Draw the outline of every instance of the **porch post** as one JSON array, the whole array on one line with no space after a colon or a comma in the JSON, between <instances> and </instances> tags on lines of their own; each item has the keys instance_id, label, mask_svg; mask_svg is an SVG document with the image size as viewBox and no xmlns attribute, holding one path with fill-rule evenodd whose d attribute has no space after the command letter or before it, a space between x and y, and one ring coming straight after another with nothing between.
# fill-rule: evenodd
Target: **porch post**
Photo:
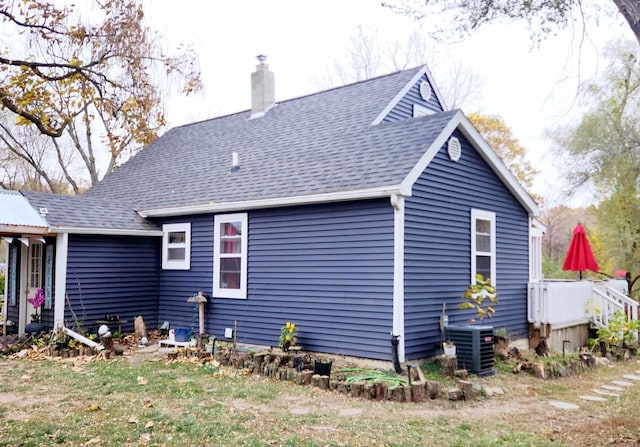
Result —
<instances>
[{"instance_id":1,"label":"porch post","mask_svg":"<svg viewBox=\"0 0 640 447\"><path fill-rule=\"evenodd\" d=\"M8 274L9 268L8 270L9 260L9 248L10 242L7 240L5 240L5 245L6 247L4 259L5 259L7 263L7 267L5 270L5 285L3 295L3 300L2 313L0 317L2 320L2 334L5 335L7 334L6 329L7 311L8 305L8 292L9 286L8 288L9 280Z\"/></svg>"},{"instance_id":2,"label":"porch post","mask_svg":"<svg viewBox=\"0 0 640 447\"><path fill-rule=\"evenodd\" d=\"M54 309L54 328L64 326L64 310L65 304L66 282L68 243L68 233L59 233L56 239L56 253L55 276Z\"/></svg>"},{"instance_id":3,"label":"porch post","mask_svg":"<svg viewBox=\"0 0 640 447\"><path fill-rule=\"evenodd\" d=\"M395 194L391 196L391 203L394 209L394 262L393 295L393 322L392 335L399 336L398 352L399 362L405 361L405 345L404 322L404 220L405 216L404 197Z\"/></svg>"}]
</instances>

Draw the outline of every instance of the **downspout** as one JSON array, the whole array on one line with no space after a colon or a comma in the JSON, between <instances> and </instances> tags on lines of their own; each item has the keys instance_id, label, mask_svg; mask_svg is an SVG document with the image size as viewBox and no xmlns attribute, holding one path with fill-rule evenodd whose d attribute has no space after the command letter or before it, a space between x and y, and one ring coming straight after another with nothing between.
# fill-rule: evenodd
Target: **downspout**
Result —
<instances>
[{"instance_id":1,"label":"downspout","mask_svg":"<svg viewBox=\"0 0 640 447\"><path fill-rule=\"evenodd\" d=\"M405 345L404 334L404 196L393 194L390 198L390 202L394 210L394 231L393 284L393 314L391 338L392 358L395 370L400 374L401 370L400 362L405 360L405 356L404 349Z\"/></svg>"},{"instance_id":2,"label":"downspout","mask_svg":"<svg viewBox=\"0 0 640 447\"><path fill-rule=\"evenodd\" d=\"M398 350L399 340L399 336L391 334L391 348L392 358L394 369L399 375L403 373L402 367L399 360Z\"/></svg>"}]
</instances>

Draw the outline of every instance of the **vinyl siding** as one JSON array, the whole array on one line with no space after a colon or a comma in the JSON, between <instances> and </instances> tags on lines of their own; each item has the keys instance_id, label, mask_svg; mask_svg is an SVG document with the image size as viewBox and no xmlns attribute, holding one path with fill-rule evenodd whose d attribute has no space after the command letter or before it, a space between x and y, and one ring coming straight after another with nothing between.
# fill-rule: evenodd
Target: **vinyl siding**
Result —
<instances>
[{"instance_id":1,"label":"vinyl siding","mask_svg":"<svg viewBox=\"0 0 640 447\"><path fill-rule=\"evenodd\" d=\"M158 324L158 273L160 266L160 237L95 236L91 235L69 235L66 283L68 301L65 305L65 324L75 324L74 312L79 321L87 328L95 326L95 320L103 319L105 315L118 315L129 322L123 326L123 331L133 331L133 316L142 315L148 329L156 328Z\"/></svg>"},{"instance_id":2,"label":"vinyl siding","mask_svg":"<svg viewBox=\"0 0 640 447\"><path fill-rule=\"evenodd\" d=\"M445 303L450 324L465 324L475 313L456 309L471 277L470 213L472 208L494 212L496 216L496 270L499 299L495 316L484 323L505 328L512 334L527 335L526 308L527 304L526 287L528 276L528 215L515 198L463 136L457 132L453 134L462 142L462 156L458 162L451 161L446 152L446 146L442 148L413 187L413 196L406 199L405 248L405 351L407 358L420 358L434 354L441 341L439 321Z\"/></svg>"},{"instance_id":3,"label":"vinyl siding","mask_svg":"<svg viewBox=\"0 0 640 447\"><path fill-rule=\"evenodd\" d=\"M394 122L414 117L413 116L413 105L417 104L435 112L443 112L443 107L437 99L433 87L427 78L425 73L410 89L400 101L392 109L383 120L383 122ZM431 87L432 91L430 98L426 101L421 97L419 88L422 81L428 82Z\"/></svg>"},{"instance_id":4,"label":"vinyl siding","mask_svg":"<svg viewBox=\"0 0 640 447\"><path fill-rule=\"evenodd\" d=\"M213 298L206 306L207 331L219 337L223 336L225 328L238 324L237 341L272 346L277 345L280 329L286 321L294 321L299 327L299 344L310 350L390 360L389 334L392 326L393 267L393 210L387 199L356 202L250 211L248 215L249 227L248 256L248 299ZM166 319L176 326L197 327L194 305L185 302L187 297L201 290L211 295L213 276L213 215L191 217L192 231L192 271L164 270L161 275L160 319ZM185 219L172 219L161 223L185 222Z\"/></svg>"}]
</instances>

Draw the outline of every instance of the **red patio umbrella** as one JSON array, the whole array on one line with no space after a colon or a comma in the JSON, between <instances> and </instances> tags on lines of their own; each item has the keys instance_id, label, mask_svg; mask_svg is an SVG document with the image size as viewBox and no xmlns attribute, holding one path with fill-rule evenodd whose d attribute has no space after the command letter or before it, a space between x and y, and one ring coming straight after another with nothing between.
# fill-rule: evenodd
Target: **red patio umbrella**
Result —
<instances>
[{"instance_id":1,"label":"red patio umbrella","mask_svg":"<svg viewBox=\"0 0 640 447\"><path fill-rule=\"evenodd\" d=\"M596 261L592 251L584 229L581 224L577 224L573 231L573 236L567 251L563 265L562 270L579 271L579 278L582 279L582 271L589 270L598 271L599 267Z\"/></svg>"}]
</instances>

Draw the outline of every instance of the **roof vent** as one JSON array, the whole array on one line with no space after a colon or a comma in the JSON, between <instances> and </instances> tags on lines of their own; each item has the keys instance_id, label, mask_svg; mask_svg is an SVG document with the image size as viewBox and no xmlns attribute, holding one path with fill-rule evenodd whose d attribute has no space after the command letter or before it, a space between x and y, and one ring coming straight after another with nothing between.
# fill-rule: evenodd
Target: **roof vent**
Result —
<instances>
[{"instance_id":1,"label":"roof vent","mask_svg":"<svg viewBox=\"0 0 640 447\"><path fill-rule=\"evenodd\" d=\"M430 99L432 92L431 88L428 82L424 81L423 80L420 84L419 89L420 96L421 96L423 100L427 101Z\"/></svg>"},{"instance_id":2,"label":"roof vent","mask_svg":"<svg viewBox=\"0 0 640 447\"><path fill-rule=\"evenodd\" d=\"M232 154L232 165L230 173L231 172L235 172L239 170L240 169L239 164L239 153L234 151Z\"/></svg>"},{"instance_id":3,"label":"roof vent","mask_svg":"<svg viewBox=\"0 0 640 447\"><path fill-rule=\"evenodd\" d=\"M49 213L47 208L43 207L39 208L39 210L40 216L45 216Z\"/></svg>"},{"instance_id":4,"label":"roof vent","mask_svg":"<svg viewBox=\"0 0 640 447\"><path fill-rule=\"evenodd\" d=\"M451 160L455 162L459 160L461 156L461 145L459 141L456 137L451 137L448 142L448 154Z\"/></svg>"},{"instance_id":5,"label":"roof vent","mask_svg":"<svg viewBox=\"0 0 640 447\"><path fill-rule=\"evenodd\" d=\"M275 90L274 73L269 71L265 55L257 55L259 63L256 67L256 71L251 76L252 101L251 112L251 119L263 116L275 103Z\"/></svg>"}]
</instances>

